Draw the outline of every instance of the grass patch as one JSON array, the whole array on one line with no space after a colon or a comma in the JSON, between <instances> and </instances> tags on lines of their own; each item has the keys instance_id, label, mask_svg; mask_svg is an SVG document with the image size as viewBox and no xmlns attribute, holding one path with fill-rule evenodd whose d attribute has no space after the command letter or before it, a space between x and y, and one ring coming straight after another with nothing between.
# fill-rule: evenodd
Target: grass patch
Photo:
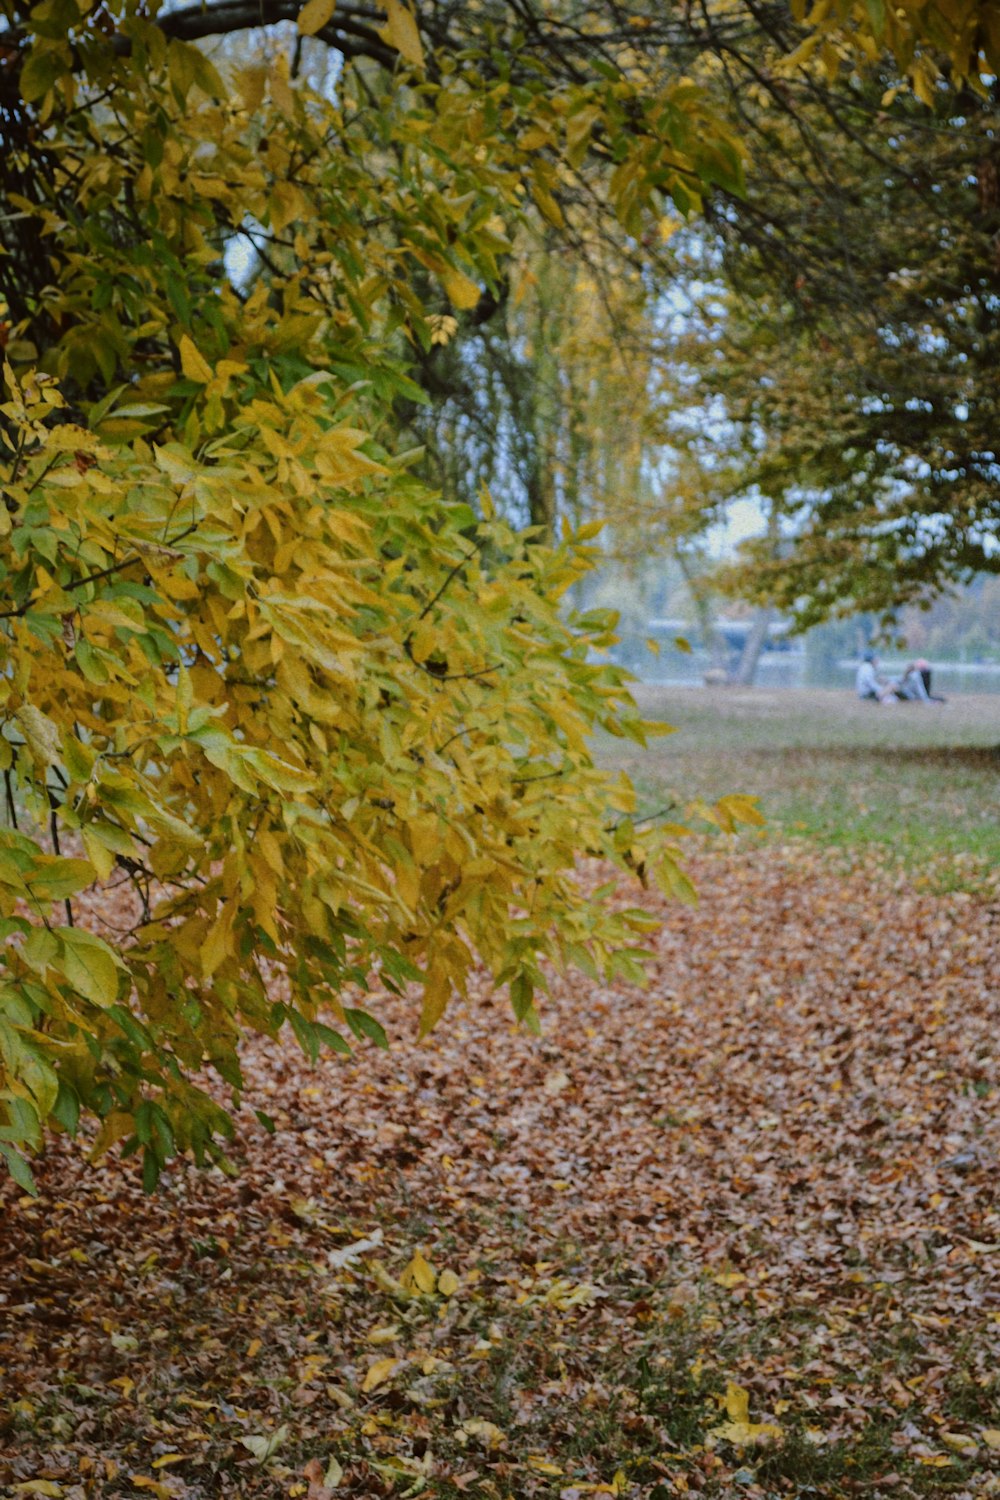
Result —
<instances>
[{"instance_id":1,"label":"grass patch","mask_svg":"<svg viewBox=\"0 0 1000 1500\"><path fill-rule=\"evenodd\" d=\"M627 768L639 787L645 814L669 801L741 791L758 797L768 822L765 839L802 838L828 848L884 854L937 890L983 891L1000 867L1000 698L983 695L954 699L943 705L901 705L887 709L831 691L719 691L639 687L637 695L646 713L676 725L676 734L654 740L645 752L605 738L597 748L602 763Z\"/></svg>"}]
</instances>

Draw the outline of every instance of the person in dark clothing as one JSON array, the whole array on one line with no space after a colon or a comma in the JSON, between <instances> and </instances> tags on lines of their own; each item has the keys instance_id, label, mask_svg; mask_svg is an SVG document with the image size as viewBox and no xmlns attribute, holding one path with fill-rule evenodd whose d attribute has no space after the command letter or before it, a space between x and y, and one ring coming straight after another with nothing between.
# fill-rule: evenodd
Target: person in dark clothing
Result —
<instances>
[{"instance_id":1,"label":"person in dark clothing","mask_svg":"<svg viewBox=\"0 0 1000 1500\"><path fill-rule=\"evenodd\" d=\"M932 692L931 684L932 676L932 670L930 662L922 658L916 660L913 665L922 678L927 698L931 701L938 702L946 702L945 698Z\"/></svg>"}]
</instances>

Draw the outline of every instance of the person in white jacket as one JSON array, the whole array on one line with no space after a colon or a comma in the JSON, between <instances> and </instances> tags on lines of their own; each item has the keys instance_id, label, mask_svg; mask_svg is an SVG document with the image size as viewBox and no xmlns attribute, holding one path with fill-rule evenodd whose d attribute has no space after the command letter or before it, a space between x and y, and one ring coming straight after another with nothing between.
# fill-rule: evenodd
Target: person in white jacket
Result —
<instances>
[{"instance_id":1,"label":"person in white jacket","mask_svg":"<svg viewBox=\"0 0 1000 1500\"><path fill-rule=\"evenodd\" d=\"M874 651L867 651L857 669L855 686L858 698L864 700L875 700L881 703L895 703L896 697L894 685L881 677L878 671L878 661Z\"/></svg>"}]
</instances>

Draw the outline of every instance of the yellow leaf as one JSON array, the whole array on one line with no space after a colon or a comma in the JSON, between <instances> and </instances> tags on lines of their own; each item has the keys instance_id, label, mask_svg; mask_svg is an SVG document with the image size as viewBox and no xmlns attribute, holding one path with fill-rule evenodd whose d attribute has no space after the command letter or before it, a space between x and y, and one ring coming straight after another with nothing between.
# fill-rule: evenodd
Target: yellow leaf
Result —
<instances>
[{"instance_id":1,"label":"yellow leaf","mask_svg":"<svg viewBox=\"0 0 1000 1500\"><path fill-rule=\"evenodd\" d=\"M270 1460L279 1447L283 1445L288 1438L289 1428L287 1424L283 1424L272 1433L247 1436L239 1438L240 1443L262 1464Z\"/></svg>"},{"instance_id":2,"label":"yellow leaf","mask_svg":"<svg viewBox=\"0 0 1000 1500\"><path fill-rule=\"evenodd\" d=\"M469 1419L461 1423L461 1431L466 1434L480 1439L486 1447L493 1448L498 1447L504 1440L505 1435L501 1429L489 1420Z\"/></svg>"},{"instance_id":3,"label":"yellow leaf","mask_svg":"<svg viewBox=\"0 0 1000 1500\"><path fill-rule=\"evenodd\" d=\"M187 334L182 334L178 344L181 361L182 372L185 377L201 384L209 383L213 376L212 370L191 339Z\"/></svg>"},{"instance_id":4,"label":"yellow leaf","mask_svg":"<svg viewBox=\"0 0 1000 1500\"><path fill-rule=\"evenodd\" d=\"M115 1144L131 1134L134 1126L133 1115L123 1111L113 1111L104 1120L96 1138L89 1157L90 1162L94 1163Z\"/></svg>"},{"instance_id":5,"label":"yellow leaf","mask_svg":"<svg viewBox=\"0 0 1000 1500\"><path fill-rule=\"evenodd\" d=\"M547 1475L558 1476L563 1474L563 1469L540 1456L528 1454L528 1463L535 1472Z\"/></svg>"},{"instance_id":6,"label":"yellow leaf","mask_svg":"<svg viewBox=\"0 0 1000 1500\"><path fill-rule=\"evenodd\" d=\"M15 713L15 718L33 756L37 763L44 768L57 762L60 754L61 742L58 728L54 722L38 709L35 705L29 703L24 705Z\"/></svg>"},{"instance_id":7,"label":"yellow leaf","mask_svg":"<svg viewBox=\"0 0 1000 1500\"><path fill-rule=\"evenodd\" d=\"M980 1434L982 1440L991 1450L1000 1451L1000 1429L983 1429Z\"/></svg>"},{"instance_id":8,"label":"yellow leaf","mask_svg":"<svg viewBox=\"0 0 1000 1500\"><path fill-rule=\"evenodd\" d=\"M173 1452L161 1456L154 1460L151 1466L154 1469L161 1469L170 1465L185 1461L186 1456L183 1453Z\"/></svg>"},{"instance_id":9,"label":"yellow leaf","mask_svg":"<svg viewBox=\"0 0 1000 1500\"><path fill-rule=\"evenodd\" d=\"M16 1483L10 1486L11 1493L17 1495L35 1495L51 1497L61 1497L64 1493L62 1486L52 1481L39 1479Z\"/></svg>"},{"instance_id":10,"label":"yellow leaf","mask_svg":"<svg viewBox=\"0 0 1000 1500\"><path fill-rule=\"evenodd\" d=\"M300 34L306 36L314 36L325 27L330 20L335 10L335 0L308 0L298 15L297 26Z\"/></svg>"},{"instance_id":11,"label":"yellow leaf","mask_svg":"<svg viewBox=\"0 0 1000 1500\"><path fill-rule=\"evenodd\" d=\"M401 1362L397 1359L390 1356L377 1361L368 1369L361 1387L361 1391L366 1394L372 1391L389 1379Z\"/></svg>"},{"instance_id":12,"label":"yellow leaf","mask_svg":"<svg viewBox=\"0 0 1000 1500\"><path fill-rule=\"evenodd\" d=\"M949 1431L940 1431L938 1435L945 1446L959 1453L974 1450L977 1446L975 1439L968 1435Z\"/></svg>"},{"instance_id":13,"label":"yellow leaf","mask_svg":"<svg viewBox=\"0 0 1000 1500\"><path fill-rule=\"evenodd\" d=\"M412 1289L416 1289L426 1294L431 1294L435 1289L437 1278L433 1268L418 1249L414 1254L409 1264L403 1272L400 1279L403 1286Z\"/></svg>"},{"instance_id":14,"label":"yellow leaf","mask_svg":"<svg viewBox=\"0 0 1000 1500\"><path fill-rule=\"evenodd\" d=\"M458 1291L460 1284L458 1276L448 1268L440 1273L437 1283L437 1289L441 1295L450 1298Z\"/></svg>"},{"instance_id":15,"label":"yellow leaf","mask_svg":"<svg viewBox=\"0 0 1000 1500\"><path fill-rule=\"evenodd\" d=\"M240 70L236 77L243 106L250 113L257 112L263 100L267 79L267 68L258 64Z\"/></svg>"},{"instance_id":16,"label":"yellow leaf","mask_svg":"<svg viewBox=\"0 0 1000 1500\"><path fill-rule=\"evenodd\" d=\"M189 713L193 703L193 688L191 675L186 666L181 662L178 672L176 687L176 702L178 726L178 733L182 735L187 733Z\"/></svg>"},{"instance_id":17,"label":"yellow leaf","mask_svg":"<svg viewBox=\"0 0 1000 1500\"><path fill-rule=\"evenodd\" d=\"M453 305L461 310L466 310L476 307L480 301L481 293L479 286L467 276L453 268L448 268L442 275L442 282L449 298Z\"/></svg>"},{"instance_id":18,"label":"yellow leaf","mask_svg":"<svg viewBox=\"0 0 1000 1500\"><path fill-rule=\"evenodd\" d=\"M536 180L532 185L531 192L536 203L545 218L556 227L562 227L564 223L564 216L560 205L546 186Z\"/></svg>"},{"instance_id":19,"label":"yellow leaf","mask_svg":"<svg viewBox=\"0 0 1000 1500\"><path fill-rule=\"evenodd\" d=\"M174 1500L173 1491L165 1484L150 1476L138 1474L133 1474L128 1478L131 1485L138 1489L150 1490L159 1500Z\"/></svg>"},{"instance_id":20,"label":"yellow leaf","mask_svg":"<svg viewBox=\"0 0 1000 1500\"><path fill-rule=\"evenodd\" d=\"M118 997L119 962L113 952L102 939L83 929L65 928L60 931L63 952L62 969L67 979L77 992L102 1008L112 1006Z\"/></svg>"},{"instance_id":21,"label":"yellow leaf","mask_svg":"<svg viewBox=\"0 0 1000 1500\"><path fill-rule=\"evenodd\" d=\"M725 1409L732 1422L745 1423L749 1422L749 1394L747 1390L730 1381L727 1385L725 1400Z\"/></svg>"},{"instance_id":22,"label":"yellow leaf","mask_svg":"<svg viewBox=\"0 0 1000 1500\"><path fill-rule=\"evenodd\" d=\"M439 969L428 974L424 990L419 1029L419 1033L422 1038L431 1032L446 1010L451 993L451 979Z\"/></svg>"},{"instance_id":23,"label":"yellow leaf","mask_svg":"<svg viewBox=\"0 0 1000 1500\"><path fill-rule=\"evenodd\" d=\"M245 1358L249 1359L253 1359L259 1352L262 1346L262 1341L258 1338L254 1338L247 1347Z\"/></svg>"},{"instance_id":24,"label":"yellow leaf","mask_svg":"<svg viewBox=\"0 0 1000 1500\"><path fill-rule=\"evenodd\" d=\"M379 31L379 36L402 55L404 59L416 68L422 69L424 65L424 54L422 44L413 14L397 0L386 0L387 22Z\"/></svg>"},{"instance_id":25,"label":"yellow leaf","mask_svg":"<svg viewBox=\"0 0 1000 1500\"><path fill-rule=\"evenodd\" d=\"M100 841L89 826L85 825L81 831L81 835L87 857L94 866L100 878L106 880L111 873L115 866L115 854Z\"/></svg>"},{"instance_id":26,"label":"yellow leaf","mask_svg":"<svg viewBox=\"0 0 1000 1500\"><path fill-rule=\"evenodd\" d=\"M234 945L231 921L232 917L231 911L225 909L213 925L200 949L201 964L205 977L210 977L233 951Z\"/></svg>"},{"instance_id":27,"label":"yellow leaf","mask_svg":"<svg viewBox=\"0 0 1000 1500\"><path fill-rule=\"evenodd\" d=\"M745 1274L737 1272L731 1272L727 1273L721 1273L713 1278L716 1284L726 1289L732 1289L740 1285L746 1281ZM728 1396L727 1398L727 1410L728 1408Z\"/></svg>"},{"instance_id":28,"label":"yellow leaf","mask_svg":"<svg viewBox=\"0 0 1000 1500\"><path fill-rule=\"evenodd\" d=\"M712 1439L725 1441L740 1446L756 1443L763 1439L777 1438L781 1436L781 1429L777 1425L768 1423L750 1423L749 1418L749 1392L730 1380L727 1384L724 1406L730 1421L710 1430L707 1436Z\"/></svg>"},{"instance_id":29,"label":"yellow leaf","mask_svg":"<svg viewBox=\"0 0 1000 1500\"><path fill-rule=\"evenodd\" d=\"M373 1329L368 1336L368 1342L376 1346L393 1342L399 1334L399 1325L393 1324Z\"/></svg>"}]
</instances>

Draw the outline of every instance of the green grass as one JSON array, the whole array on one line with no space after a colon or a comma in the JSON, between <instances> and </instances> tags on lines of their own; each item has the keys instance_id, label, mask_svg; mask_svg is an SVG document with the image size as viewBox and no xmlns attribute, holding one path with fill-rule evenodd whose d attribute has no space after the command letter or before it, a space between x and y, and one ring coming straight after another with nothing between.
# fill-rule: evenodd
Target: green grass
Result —
<instances>
[{"instance_id":1,"label":"green grass","mask_svg":"<svg viewBox=\"0 0 1000 1500\"><path fill-rule=\"evenodd\" d=\"M646 751L605 738L597 749L602 763L627 769L638 785L646 813L673 800L683 803L698 795L711 799L734 790L758 796L767 821L766 838L801 838L845 851L873 850L890 856L910 872L940 888L980 890L1000 868L1000 696L968 695L943 704L882 706L858 702L849 693L815 690L720 690L640 687L636 695L647 715L675 725L675 734L654 740Z\"/></svg>"}]
</instances>

